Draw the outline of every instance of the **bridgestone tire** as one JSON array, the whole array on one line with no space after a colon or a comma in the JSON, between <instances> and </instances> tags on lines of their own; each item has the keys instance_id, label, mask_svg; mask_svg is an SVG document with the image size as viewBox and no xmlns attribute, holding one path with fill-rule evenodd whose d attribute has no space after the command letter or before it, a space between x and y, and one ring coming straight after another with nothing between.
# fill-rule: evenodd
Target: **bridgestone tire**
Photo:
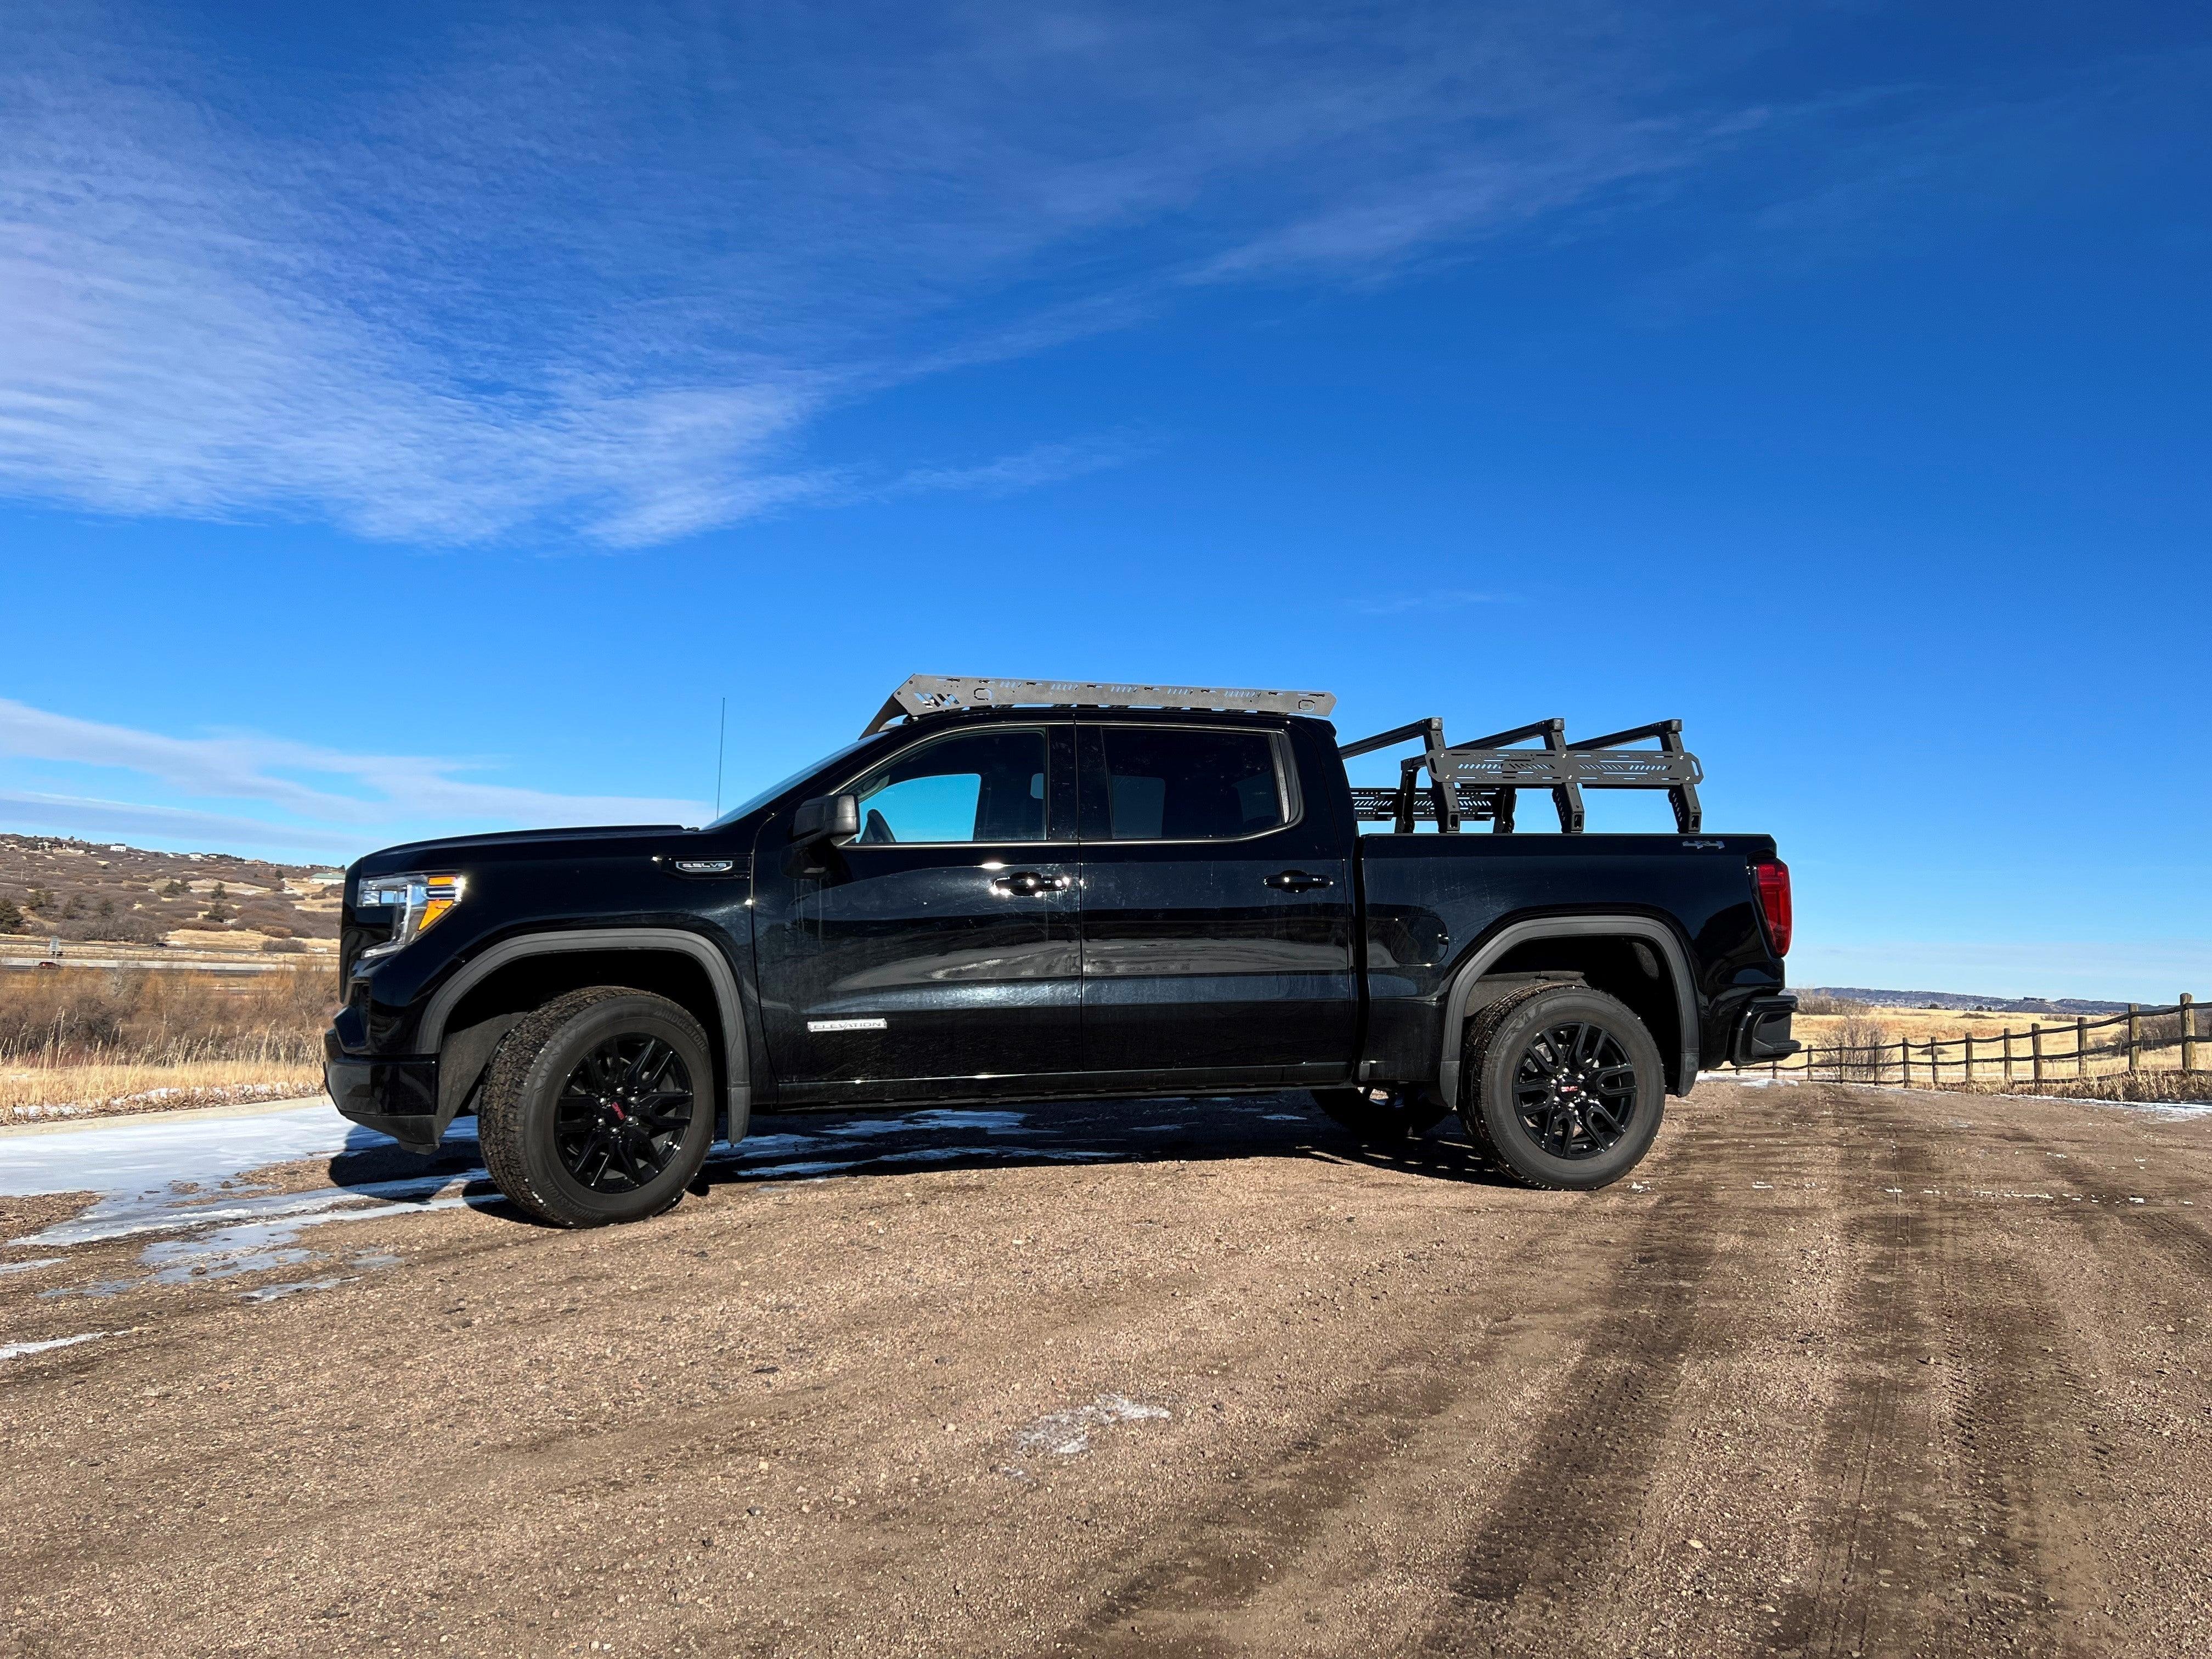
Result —
<instances>
[{"instance_id":1,"label":"bridgestone tire","mask_svg":"<svg viewBox=\"0 0 2212 1659\"><path fill-rule=\"evenodd\" d=\"M1657 1044L1628 1006L1611 996L1580 985L1550 984L1511 994L1481 1010L1468 1024L1462 1054L1461 1116L1479 1151L1501 1171L1523 1184L1546 1189L1592 1190L1609 1185L1630 1173L1645 1156L1657 1134L1663 1116L1664 1068ZM1600 1028L1617 1046L1633 1074L1633 1103L1620 1136L1611 1145L1581 1156L1563 1157L1547 1148L1516 1107L1516 1074L1543 1034L1566 1025Z\"/></svg>"},{"instance_id":2,"label":"bridgestone tire","mask_svg":"<svg viewBox=\"0 0 2212 1659\"><path fill-rule=\"evenodd\" d=\"M1364 1142L1387 1146L1421 1135L1449 1114L1451 1109L1432 1089L1423 1091L1393 1090L1378 1101L1368 1089L1349 1087L1311 1090L1315 1102L1327 1115Z\"/></svg>"},{"instance_id":3,"label":"bridgestone tire","mask_svg":"<svg viewBox=\"0 0 2212 1659\"><path fill-rule=\"evenodd\" d=\"M493 1060L478 1102L478 1133L486 1166L498 1188L522 1209L557 1226L583 1228L646 1218L673 1206L696 1176L713 1140L715 1122L714 1069L706 1033L689 1012L668 999L627 988L597 987L565 994L526 1016L508 1031ZM652 1179L628 1191L596 1191L564 1167L556 1144L556 1103L570 1076L586 1056L611 1039L638 1036L657 1038L674 1050L687 1076L692 1095L691 1116L667 1162Z\"/></svg>"}]
</instances>

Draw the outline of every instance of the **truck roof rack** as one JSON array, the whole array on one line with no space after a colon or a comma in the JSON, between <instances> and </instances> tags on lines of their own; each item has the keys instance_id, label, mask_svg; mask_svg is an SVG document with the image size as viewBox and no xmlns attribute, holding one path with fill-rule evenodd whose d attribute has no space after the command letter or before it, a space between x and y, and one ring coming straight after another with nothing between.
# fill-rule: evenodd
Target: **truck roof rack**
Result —
<instances>
[{"instance_id":1,"label":"truck roof rack","mask_svg":"<svg viewBox=\"0 0 2212 1659\"><path fill-rule=\"evenodd\" d=\"M1534 787L1551 790L1563 833L1581 833L1584 827L1583 788L1665 789L1668 793L1679 832L1693 835L1701 828L1701 808L1695 788L1704 776L1698 759L1683 747L1680 720L1663 720L1573 743L1565 740L1564 719L1553 718L1456 745L1446 744L1441 717L1430 717L1339 748L1346 760L1416 738L1424 744L1421 755L1403 760L1396 788L1355 787L1356 816L1365 821L1393 820L1397 833L1412 833L1417 822L1435 822L1442 833L1458 833L1463 821L1489 819L1494 833L1513 832L1517 790ZM1658 749L1631 749L1621 745L1656 739ZM1510 747L1540 739L1541 747ZM1429 774L1426 787L1417 781L1424 769Z\"/></svg>"},{"instance_id":2,"label":"truck roof rack","mask_svg":"<svg viewBox=\"0 0 2212 1659\"><path fill-rule=\"evenodd\" d=\"M1334 694L1327 692L1009 678L948 677L917 674L910 677L891 696L860 734L865 738L885 729L896 720L981 708L1037 705L1058 708L1152 708L1274 713L1326 716L1336 704Z\"/></svg>"}]
</instances>

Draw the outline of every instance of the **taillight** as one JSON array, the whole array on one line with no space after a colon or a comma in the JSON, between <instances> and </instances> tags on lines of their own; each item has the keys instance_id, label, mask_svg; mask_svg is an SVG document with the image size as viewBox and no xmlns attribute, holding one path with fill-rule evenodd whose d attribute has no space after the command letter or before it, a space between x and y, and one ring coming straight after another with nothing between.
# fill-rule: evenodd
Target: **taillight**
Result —
<instances>
[{"instance_id":1,"label":"taillight","mask_svg":"<svg viewBox=\"0 0 2212 1659\"><path fill-rule=\"evenodd\" d=\"M1756 888L1760 910L1775 956L1786 957L1790 945L1792 931L1792 904L1790 875L1787 865L1778 860L1765 860L1755 865Z\"/></svg>"}]
</instances>

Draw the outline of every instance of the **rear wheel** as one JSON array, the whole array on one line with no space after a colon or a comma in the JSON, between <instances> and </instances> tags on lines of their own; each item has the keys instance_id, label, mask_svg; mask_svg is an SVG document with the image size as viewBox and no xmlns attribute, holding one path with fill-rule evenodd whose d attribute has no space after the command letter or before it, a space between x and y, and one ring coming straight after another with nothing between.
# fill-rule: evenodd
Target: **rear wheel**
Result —
<instances>
[{"instance_id":1,"label":"rear wheel","mask_svg":"<svg viewBox=\"0 0 2212 1659\"><path fill-rule=\"evenodd\" d=\"M1382 1144L1400 1141L1424 1133L1449 1114L1451 1109L1433 1089L1380 1086L1313 1090L1314 1100L1328 1116L1363 1140Z\"/></svg>"},{"instance_id":2,"label":"rear wheel","mask_svg":"<svg viewBox=\"0 0 2212 1659\"><path fill-rule=\"evenodd\" d=\"M667 999L623 988L599 987L568 993L527 1015L508 1033L491 1066L478 1106L479 1138L488 1170L503 1194L532 1213L561 1226L584 1227L641 1218L674 1205L702 1164L714 1133L712 1060L704 1031L689 1012Z\"/></svg>"},{"instance_id":3,"label":"rear wheel","mask_svg":"<svg viewBox=\"0 0 2212 1659\"><path fill-rule=\"evenodd\" d=\"M1664 1071L1657 1045L1638 1018L1619 1000L1586 987L1560 984L1539 987L1485 1008L1469 1025L1463 1053L1462 1116L1480 1148L1503 1170L1528 1186L1584 1190L1611 1185L1638 1165L1656 1137L1663 1112Z\"/></svg>"}]
</instances>

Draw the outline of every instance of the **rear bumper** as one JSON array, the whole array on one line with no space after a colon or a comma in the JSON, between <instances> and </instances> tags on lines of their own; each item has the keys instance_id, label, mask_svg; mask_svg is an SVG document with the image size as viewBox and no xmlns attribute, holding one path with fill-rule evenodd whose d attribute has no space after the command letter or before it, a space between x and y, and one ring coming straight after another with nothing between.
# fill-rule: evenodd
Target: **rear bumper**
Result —
<instances>
[{"instance_id":1,"label":"rear bumper","mask_svg":"<svg viewBox=\"0 0 2212 1659\"><path fill-rule=\"evenodd\" d=\"M438 1062L435 1057L385 1059L350 1056L337 1049L334 1034L327 1034L325 1082L338 1112L350 1121L392 1137L409 1151L424 1154L434 1150L445 1127L438 1114Z\"/></svg>"},{"instance_id":2,"label":"rear bumper","mask_svg":"<svg viewBox=\"0 0 2212 1659\"><path fill-rule=\"evenodd\" d=\"M1797 1051L1801 1045L1790 1036L1791 1020L1797 1006L1795 995L1785 994L1759 998L1749 1004L1740 1017L1730 1058L1738 1066L1761 1064L1782 1059Z\"/></svg>"}]
</instances>

